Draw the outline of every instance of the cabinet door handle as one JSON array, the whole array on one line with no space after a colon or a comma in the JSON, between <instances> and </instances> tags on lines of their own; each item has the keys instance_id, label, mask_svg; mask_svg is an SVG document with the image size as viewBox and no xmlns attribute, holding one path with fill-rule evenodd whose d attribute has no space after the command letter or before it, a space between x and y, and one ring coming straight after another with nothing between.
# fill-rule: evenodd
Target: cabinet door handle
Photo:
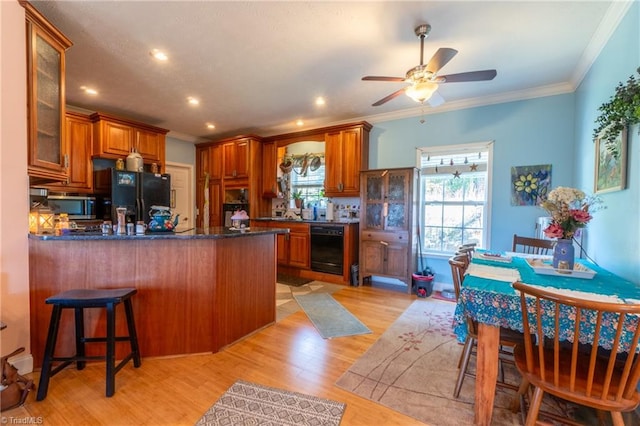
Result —
<instances>
[{"instance_id":1,"label":"cabinet door handle","mask_svg":"<svg viewBox=\"0 0 640 426\"><path fill-rule=\"evenodd\" d=\"M386 202L384 203L383 204L383 211L382 213L383 217L387 217L388 215L388 203Z\"/></svg>"},{"instance_id":2,"label":"cabinet door handle","mask_svg":"<svg viewBox=\"0 0 640 426\"><path fill-rule=\"evenodd\" d=\"M385 241L380 241L380 245L381 244L385 246L389 246L389 243Z\"/></svg>"},{"instance_id":3,"label":"cabinet door handle","mask_svg":"<svg viewBox=\"0 0 640 426\"><path fill-rule=\"evenodd\" d=\"M64 168L69 168L69 156L70 155L66 154L64 156Z\"/></svg>"}]
</instances>

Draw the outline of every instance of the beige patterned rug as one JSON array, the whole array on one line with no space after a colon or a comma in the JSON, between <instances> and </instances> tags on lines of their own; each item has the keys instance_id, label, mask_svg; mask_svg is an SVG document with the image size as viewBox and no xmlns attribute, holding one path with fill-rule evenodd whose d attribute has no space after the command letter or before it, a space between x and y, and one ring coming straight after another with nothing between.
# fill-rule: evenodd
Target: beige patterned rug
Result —
<instances>
[{"instance_id":1,"label":"beige patterned rug","mask_svg":"<svg viewBox=\"0 0 640 426\"><path fill-rule=\"evenodd\" d=\"M219 399L204 415L196 424L196 426L217 426L248 425L283 426L293 425L328 426L339 425L345 408L345 404L330 400L238 380Z\"/></svg>"},{"instance_id":2,"label":"beige patterned rug","mask_svg":"<svg viewBox=\"0 0 640 426\"><path fill-rule=\"evenodd\" d=\"M457 365L462 347L456 340L451 327L455 303L432 299L416 300L361 358L356 361L335 384L362 397L379 403L430 425L446 426L471 425L474 419L474 392L475 381L473 377L466 377L457 400L452 396L458 372ZM515 394L511 389L497 387L492 425L522 425L521 413L511 413L509 406ZM569 413L581 424L598 424L594 413L580 409L544 395L543 410L554 413ZM513 365L504 364L506 381L517 385L520 381L519 374ZM475 357L471 357L470 370L475 371Z\"/></svg>"}]
</instances>

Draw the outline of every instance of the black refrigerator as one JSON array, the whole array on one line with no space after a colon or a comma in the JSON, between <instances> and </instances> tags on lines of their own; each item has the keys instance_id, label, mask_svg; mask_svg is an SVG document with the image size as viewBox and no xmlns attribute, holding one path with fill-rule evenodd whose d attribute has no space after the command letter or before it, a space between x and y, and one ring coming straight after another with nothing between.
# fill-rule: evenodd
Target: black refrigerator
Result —
<instances>
[{"instance_id":1,"label":"black refrigerator","mask_svg":"<svg viewBox=\"0 0 640 426\"><path fill-rule=\"evenodd\" d=\"M147 225L150 221L149 212L152 206L170 206L170 175L141 172L134 172L112 169L99 170L100 180L104 185L105 195L109 197L111 202L111 218L116 218L116 207L127 207L127 218L132 221L144 221Z\"/></svg>"}]
</instances>

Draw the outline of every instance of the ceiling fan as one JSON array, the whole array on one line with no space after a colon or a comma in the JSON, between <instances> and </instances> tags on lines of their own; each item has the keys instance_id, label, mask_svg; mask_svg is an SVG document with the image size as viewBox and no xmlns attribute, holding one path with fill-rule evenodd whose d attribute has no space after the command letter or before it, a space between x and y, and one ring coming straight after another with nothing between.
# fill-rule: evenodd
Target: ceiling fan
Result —
<instances>
[{"instance_id":1,"label":"ceiling fan","mask_svg":"<svg viewBox=\"0 0 640 426\"><path fill-rule=\"evenodd\" d=\"M481 81L492 80L497 74L496 70L484 70L445 75L437 75L437 72L449 62L459 51L449 48L439 48L426 65L423 63L424 47L424 39L430 32L431 26L427 24L421 24L415 28L414 32L420 39L420 65L408 70L405 77L366 76L361 79L365 81L379 81L402 82L408 83L410 85L396 91L374 103L372 106L379 106L404 93L416 101L422 103L430 99L434 93L438 88L438 84L458 82ZM440 103L444 101L440 98Z\"/></svg>"}]
</instances>

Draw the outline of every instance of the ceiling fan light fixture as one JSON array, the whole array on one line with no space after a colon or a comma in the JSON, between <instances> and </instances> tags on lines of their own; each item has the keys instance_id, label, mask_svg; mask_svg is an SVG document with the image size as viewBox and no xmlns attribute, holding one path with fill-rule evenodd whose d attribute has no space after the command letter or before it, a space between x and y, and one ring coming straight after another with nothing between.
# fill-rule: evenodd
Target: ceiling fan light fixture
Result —
<instances>
[{"instance_id":1,"label":"ceiling fan light fixture","mask_svg":"<svg viewBox=\"0 0 640 426\"><path fill-rule=\"evenodd\" d=\"M405 92L407 95L415 101L421 103L429 99L438 88L438 84L428 81L420 81L422 82L417 82L407 88Z\"/></svg>"}]
</instances>

